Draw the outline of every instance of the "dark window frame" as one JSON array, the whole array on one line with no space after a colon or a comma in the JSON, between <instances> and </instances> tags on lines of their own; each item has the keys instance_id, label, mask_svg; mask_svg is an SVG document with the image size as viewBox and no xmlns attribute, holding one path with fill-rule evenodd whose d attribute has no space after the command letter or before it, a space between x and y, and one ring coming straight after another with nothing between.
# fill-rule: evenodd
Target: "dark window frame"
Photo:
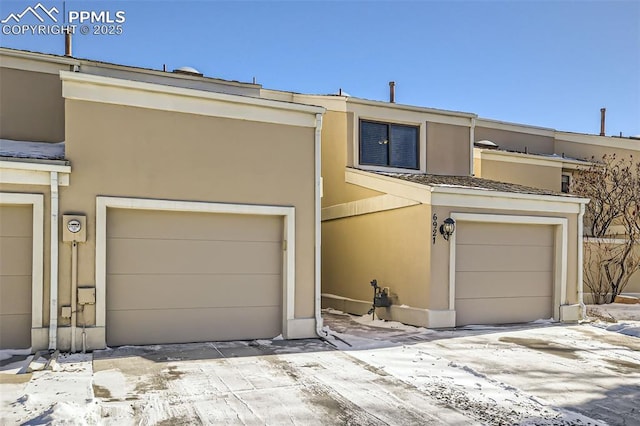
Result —
<instances>
[{"instance_id":1,"label":"dark window frame","mask_svg":"<svg viewBox=\"0 0 640 426\"><path fill-rule=\"evenodd\" d=\"M570 193L572 176L569 174L562 173L561 178L561 192L564 193ZM566 181L566 188L565 185L565 178L567 178Z\"/></svg>"},{"instance_id":2,"label":"dark window frame","mask_svg":"<svg viewBox=\"0 0 640 426\"><path fill-rule=\"evenodd\" d=\"M374 120L364 119L359 119L358 152L359 164L364 166L375 167L381 167L401 169L412 170L420 170L420 125L412 125ZM362 155L363 148L362 139L362 129L363 123L369 123L381 125L385 125L387 128L387 164L379 164L363 162ZM416 151L415 153L416 157L416 167L407 167L394 165L390 164L391 156L391 147L392 143L391 136L391 127L394 126L416 129L416 139L415 143Z\"/></svg>"}]
</instances>

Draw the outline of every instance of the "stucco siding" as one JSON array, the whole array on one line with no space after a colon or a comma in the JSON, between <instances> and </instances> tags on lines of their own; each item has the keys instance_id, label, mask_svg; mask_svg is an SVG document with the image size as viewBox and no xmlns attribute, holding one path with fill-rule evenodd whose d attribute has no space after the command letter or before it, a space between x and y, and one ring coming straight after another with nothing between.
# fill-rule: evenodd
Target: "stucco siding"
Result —
<instances>
[{"instance_id":1,"label":"stucco siding","mask_svg":"<svg viewBox=\"0 0 640 426\"><path fill-rule=\"evenodd\" d=\"M504 182L514 183L537 188L560 192L561 190L561 181L562 169L559 167L549 167L540 165L502 161L487 160L483 159L476 175L483 178Z\"/></svg>"},{"instance_id":2,"label":"stucco siding","mask_svg":"<svg viewBox=\"0 0 640 426\"><path fill-rule=\"evenodd\" d=\"M429 286L429 208L426 204L393 210L322 222L323 240L322 250L323 260L322 267L323 293L333 294L358 300L372 300L372 288L369 284L371 280L377 279L378 285L389 288L395 305L403 304L426 309Z\"/></svg>"},{"instance_id":3,"label":"stucco siding","mask_svg":"<svg viewBox=\"0 0 640 426\"><path fill-rule=\"evenodd\" d=\"M489 128L487 127L475 126L475 142L486 140L496 143L500 149L506 150L544 154L550 154L554 153L554 139L550 136L535 135L506 130Z\"/></svg>"},{"instance_id":4,"label":"stucco siding","mask_svg":"<svg viewBox=\"0 0 640 426\"><path fill-rule=\"evenodd\" d=\"M471 155L469 138L470 134L468 127L438 123L428 122L427 127L426 155L427 157L427 173L431 174L446 175L470 175L469 160Z\"/></svg>"},{"instance_id":5,"label":"stucco siding","mask_svg":"<svg viewBox=\"0 0 640 426\"><path fill-rule=\"evenodd\" d=\"M0 139L52 142L59 142L65 140L64 127L64 100L62 96L62 86L59 76L55 74L50 74L0 67Z\"/></svg>"},{"instance_id":6,"label":"stucco siding","mask_svg":"<svg viewBox=\"0 0 640 426\"><path fill-rule=\"evenodd\" d=\"M66 155L74 167L70 187L61 188L61 213L85 213L88 218L87 242L79 247L79 283L95 283L95 216L97 195L242 204L294 206L296 210L296 272L295 317L310 318L314 313L314 129L162 111L81 101L66 100L67 127ZM69 280L70 244L60 244L60 281ZM61 286L61 299L70 297L68 286ZM95 313L90 309L87 314L89 324L94 324Z\"/></svg>"}]
</instances>

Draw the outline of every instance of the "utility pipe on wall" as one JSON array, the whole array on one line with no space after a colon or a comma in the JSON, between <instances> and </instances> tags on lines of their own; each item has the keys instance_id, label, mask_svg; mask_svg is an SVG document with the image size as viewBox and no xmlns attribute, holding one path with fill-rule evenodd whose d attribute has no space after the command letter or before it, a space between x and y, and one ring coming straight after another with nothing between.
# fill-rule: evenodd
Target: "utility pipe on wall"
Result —
<instances>
[{"instance_id":1,"label":"utility pipe on wall","mask_svg":"<svg viewBox=\"0 0 640 426\"><path fill-rule=\"evenodd\" d=\"M58 184L58 172L52 171L50 175L51 209L50 226L50 313L49 336L49 349L53 350L57 349L57 335L58 313L58 220L59 199Z\"/></svg>"},{"instance_id":2,"label":"utility pipe on wall","mask_svg":"<svg viewBox=\"0 0 640 426\"><path fill-rule=\"evenodd\" d=\"M315 139L315 199L315 283L315 311L316 333L319 337L325 337L322 333L323 322L321 315L321 222L321 196L322 192L321 161L321 136L323 120L322 114L318 113L316 116Z\"/></svg>"},{"instance_id":3,"label":"utility pipe on wall","mask_svg":"<svg viewBox=\"0 0 640 426\"><path fill-rule=\"evenodd\" d=\"M577 273L578 289L578 302L581 308L581 312L582 320L586 320L586 307L584 303L583 296L583 272L583 256L584 236L583 238L584 227L583 223L585 210L586 205L581 203L579 212L578 217L578 238L577 257L578 269Z\"/></svg>"},{"instance_id":4,"label":"utility pipe on wall","mask_svg":"<svg viewBox=\"0 0 640 426\"><path fill-rule=\"evenodd\" d=\"M71 353L76 353L76 333L77 311L77 287L78 265L77 261L78 253L78 244L76 241L72 241L71 276Z\"/></svg>"}]
</instances>

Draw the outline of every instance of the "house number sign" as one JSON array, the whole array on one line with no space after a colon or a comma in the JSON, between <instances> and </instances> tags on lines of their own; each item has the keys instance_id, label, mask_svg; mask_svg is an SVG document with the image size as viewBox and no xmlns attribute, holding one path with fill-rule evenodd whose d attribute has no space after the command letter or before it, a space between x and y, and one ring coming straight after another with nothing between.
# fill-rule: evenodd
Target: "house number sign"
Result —
<instances>
[{"instance_id":1,"label":"house number sign","mask_svg":"<svg viewBox=\"0 0 640 426\"><path fill-rule=\"evenodd\" d=\"M436 214L434 213L432 217L432 234L433 244L437 243L436 242L437 232L438 218Z\"/></svg>"}]
</instances>

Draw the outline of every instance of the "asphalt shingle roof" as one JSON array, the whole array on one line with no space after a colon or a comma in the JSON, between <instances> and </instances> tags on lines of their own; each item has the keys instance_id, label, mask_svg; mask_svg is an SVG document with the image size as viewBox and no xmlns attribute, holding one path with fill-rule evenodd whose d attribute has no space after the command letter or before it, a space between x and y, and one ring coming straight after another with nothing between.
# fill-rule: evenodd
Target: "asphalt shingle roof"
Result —
<instances>
[{"instance_id":1,"label":"asphalt shingle roof","mask_svg":"<svg viewBox=\"0 0 640 426\"><path fill-rule=\"evenodd\" d=\"M444 175L397 173L375 172L377 174L391 177L419 184L435 187L451 187L489 191L539 195L570 197L575 197L574 195L510 183L495 181L487 179L469 176L450 176Z\"/></svg>"}]
</instances>

